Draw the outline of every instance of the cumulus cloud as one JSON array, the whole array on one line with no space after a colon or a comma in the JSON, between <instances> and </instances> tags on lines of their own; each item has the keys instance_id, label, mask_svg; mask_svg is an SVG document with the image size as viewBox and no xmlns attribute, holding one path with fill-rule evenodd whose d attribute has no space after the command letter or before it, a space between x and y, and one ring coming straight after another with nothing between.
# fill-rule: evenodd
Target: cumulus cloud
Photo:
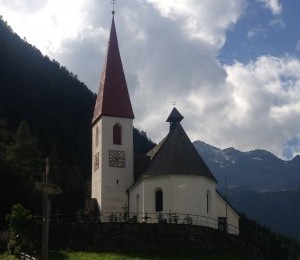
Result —
<instances>
[{"instance_id":1,"label":"cumulus cloud","mask_svg":"<svg viewBox=\"0 0 300 260\"><path fill-rule=\"evenodd\" d=\"M231 90L231 99L230 104L227 108L227 119L235 132L235 138L244 149L253 149L259 144L261 148L265 148L278 155L283 156L281 147L283 147L287 141L298 135L300 131L300 124L296 122L300 115L300 60L292 57L285 57L281 58L268 56L262 56L255 61L245 65L241 63L237 62L231 66L225 66L228 76L227 80L228 86Z\"/></svg>"},{"instance_id":2,"label":"cumulus cloud","mask_svg":"<svg viewBox=\"0 0 300 260\"><path fill-rule=\"evenodd\" d=\"M259 2L263 3L265 7L271 10L274 15L277 15L282 13L282 6L279 0L258 0Z\"/></svg>"},{"instance_id":3,"label":"cumulus cloud","mask_svg":"<svg viewBox=\"0 0 300 260\"><path fill-rule=\"evenodd\" d=\"M71 38L75 39L79 36L78 33L87 26L86 21L87 13L84 7L89 0L74 1L70 0L63 0L58 3L56 0L24 1L17 0L9 1L2 0L0 3L1 10L5 10L4 19L8 20L13 29L17 28L16 32L22 37L25 37L29 43L36 45L44 54L60 53L62 47L61 43L65 40Z\"/></svg>"},{"instance_id":4,"label":"cumulus cloud","mask_svg":"<svg viewBox=\"0 0 300 260\"><path fill-rule=\"evenodd\" d=\"M245 9L246 5L246 1L242 0L230 0L226 1L226 5L222 0L209 1L211 0L196 1L194 0L178 1L173 1L167 0L163 1L157 0L148 0L164 16L175 21L180 21L182 27L191 37L195 37L214 45L222 46L224 42L226 30L231 26L236 23L241 14Z\"/></svg>"},{"instance_id":5,"label":"cumulus cloud","mask_svg":"<svg viewBox=\"0 0 300 260\"><path fill-rule=\"evenodd\" d=\"M25 13L31 12L32 13L36 12L45 6L48 0L25 0L27 1L21 0L0 0L0 6L12 10L18 10L18 12Z\"/></svg>"},{"instance_id":6,"label":"cumulus cloud","mask_svg":"<svg viewBox=\"0 0 300 260\"><path fill-rule=\"evenodd\" d=\"M226 39L226 34L246 11L247 0L228 0L225 5L224 0L188 0L184 1L158 0L144 0L142 1L117 1L115 18L122 60L136 118L134 124L145 131L154 141L158 141L168 133L168 126L165 121L171 111L173 101L184 117L183 124L192 141L199 139L222 148L233 146L242 150L261 148L269 150L280 156L286 156L293 153L282 152L283 147L298 151L288 142L300 134L300 126L296 122L299 117L300 89L299 82L300 76L300 60L294 57L280 57L262 56L247 64L236 61L231 65L222 65L217 57ZM97 92L109 33L111 18L111 1L83 0L74 1L68 0L61 0L58 6L56 0L45 1L34 14L28 15L23 12L17 14L17 9L8 8L4 16L13 28L19 28L16 23L23 23L21 34L52 58L56 59L84 81L92 91ZM278 1L260 0L277 15L283 9Z\"/></svg>"},{"instance_id":7,"label":"cumulus cloud","mask_svg":"<svg viewBox=\"0 0 300 260\"><path fill-rule=\"evenodd\" d=\"M284 156L288 158L292 158L296 156L298 154L300 154L300 135L298 136L297 136L288 141L287 142L284 146L283 151Z\"/></svg>"},{"instance_id":8,"label":"cumulus cloud","mask_svg":"<svg viewBox=\"0 0 300 260\"><path fill-rule=\"evenodd\" d=\"M278 18L271 20L269 24L272 28L273 27L280 29L285 28L286 26L282 19L281 18Z\"/></svg>"},{"instance_id":9,"label":"cumulus cloud","mask_svg":"<svg viewBox=\"0 0 300 260\"><path fill-rule=\"evenodd\" d=\"M262 27L256 27L258 28L253 28L247 33L247 37L249 38L253 38L257 36L263 35L265 38L267 31L267 29Z\"/></svg>"}]
</instances>

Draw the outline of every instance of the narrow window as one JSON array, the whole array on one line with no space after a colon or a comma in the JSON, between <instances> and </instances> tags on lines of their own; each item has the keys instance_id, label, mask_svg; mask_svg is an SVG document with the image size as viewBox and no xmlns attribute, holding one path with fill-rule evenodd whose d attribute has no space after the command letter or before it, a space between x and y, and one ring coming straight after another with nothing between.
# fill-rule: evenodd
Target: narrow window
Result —
<instances>
[{"instance_id":1,"label":"narrow window","mask_svg":"<svg viewBox=\"0 0 300 260\"><path fill-rule=\"evenodd\" d=\"M159 212L162 211L163 211L163 194L162 190L157 190L155 194L155 210Z\"/></svg>"},{"instance_id":2,"label":"narrow window","mask_svg":"<svg viewBox=\"0 0 300 260\"><path fill-rule=\"evenodd\" d=\"M207 213L208 215L211 211L211 194L210 190L207 190L206 197L207 204L206 202L207 206Z\"/></svg>"},{"instance_id":3,"label":"narrow window","mask_svg":"<svg viewBox=\"0 0 300 260\"><path fill-rule=\"evenodd\" d=\"M99 144L99 130L97 125L96 130L96 135L95 133L96 137L95 135L95 142L97 148Z\"/></svg>"},{"instance_id":4,"label":"narrow window","mask_svg":"<svg viewBox=\"0 0 300 260\"><path fill-rule=\"evenodd\" d=\"M115 124L113 127L113 144L121 145L122 143L121 137L122 133L122 128L119 124Z\"/></svg>"}]
</instances>

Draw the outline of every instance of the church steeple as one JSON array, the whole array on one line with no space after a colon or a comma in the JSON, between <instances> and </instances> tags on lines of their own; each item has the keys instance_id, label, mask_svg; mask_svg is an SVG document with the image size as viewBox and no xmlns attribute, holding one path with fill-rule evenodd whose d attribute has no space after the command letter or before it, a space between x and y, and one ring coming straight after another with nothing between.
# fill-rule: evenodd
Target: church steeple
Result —
<instances>
[{"instance_id":1,"label":"church steeple","mask_svg":"<svg viewBox=\"0 0 300 260\"><path fill-rule=\"evenodd\" d=\"M114 9L112 15L112 22L106 57L104 63L99 90L95 106L92 124L92 198L96 198L101 212L123 212L122 207L128 207L128 196L127 191L132 184L134 179L133 150L133 121L134 117L120 55L114 19ZM116 2L112 1L113 5Z\"/></svg>"},{"instance_id":2,"label":"church steeple","mask_svg":"<svg viewBox=\"0 0 300 260\"><path fill-rule=\"evenodd\" d=\"M133 119L134 117L127 86L120 54L119 49L115 25L114 18L114 11L111 13L113 14L109 40L105 62L103 67L99 90L95 106L93 118L92 122L93 124L102 116L118 117L123 118L128 118Z\"/></svg>"},{"instance_id":3,"label":"church steeple","mask_svg":"<svg viewBox=\"0 0 300 260\"><path fill-rule=\"evenodd\" d=\"M172 131L175 127L175 126L181 122L184 117L182 116L178 110L174 107L171 112L169 116L166 121L170 123L170 131Z\"/></svg>"}]
</instances>

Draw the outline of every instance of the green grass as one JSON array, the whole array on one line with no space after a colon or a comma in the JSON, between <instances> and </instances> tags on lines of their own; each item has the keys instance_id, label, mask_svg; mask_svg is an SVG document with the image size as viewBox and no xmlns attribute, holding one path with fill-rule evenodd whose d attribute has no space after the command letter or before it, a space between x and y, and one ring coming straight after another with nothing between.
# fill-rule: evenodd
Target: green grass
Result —
<instances>
[{"instance_id":1,"label":"green grass","mask_svg":"<svg viewBox=\"0 0 300 260\"><path fill-rule=\"evenodd\" d=\"M2 253L4 254L0 254L0 260L16 260L19 258L14 257L16 256L10 255L7 253Z\"/></svg>"},{"instance_id":2,"label":"green grass","mask_svg":"<svg viewBox=\"0 0 300 260\"><path fill-rule=\"evenodd\" d=\"M49 256L49 260L199 260L244 260L246 259L229 253L210 251L178 251L174 252L169 251L157 252L127 252L117 253L107 252L103 253L89 252L72 252L60 251L58 252L50 252ZM0 260L16 260L19 258L6 254L0 255Z\"/></svg>"},{"instance_id":3,"label":"green grass","mask_svg":"<svg viewBox=\"0 0 300 260\"><path fill-rule=\"evenodd\" d=\"M182 251L170 252L166 251L162 252L134 252L113 253L105 252L107 253L84 252L61 252L51 252L49 259L50 260L100 260L150 260L194 260L198 259L205 260L239 260L244 258L231 254L222 252L194 251L188 251L184 252Z\"/></svg>"}]
</instances>

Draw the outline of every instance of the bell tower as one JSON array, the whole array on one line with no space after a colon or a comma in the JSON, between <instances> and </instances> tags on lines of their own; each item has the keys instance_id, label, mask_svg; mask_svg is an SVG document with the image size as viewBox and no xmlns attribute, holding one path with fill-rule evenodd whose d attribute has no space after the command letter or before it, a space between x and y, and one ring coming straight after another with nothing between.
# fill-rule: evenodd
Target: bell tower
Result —
<instances>
[{"instance_id":1,"label":"bell tower","mask_svg":"<svg viewBox=\"0 0 300 260\"><path fill-rule=\"evenodd\" d=\"M133 122L134 116L131 104L119 50L114 18L115 11L113 13L110 34L106 56L102 72L99 89L95 105L94 113L92 121L92 198L96 198L101 212L106 213L123 212L125 206L128 206L128 201L127 190L132 185L134 180L133 169Z\"/></svg>"}]
</instances>

